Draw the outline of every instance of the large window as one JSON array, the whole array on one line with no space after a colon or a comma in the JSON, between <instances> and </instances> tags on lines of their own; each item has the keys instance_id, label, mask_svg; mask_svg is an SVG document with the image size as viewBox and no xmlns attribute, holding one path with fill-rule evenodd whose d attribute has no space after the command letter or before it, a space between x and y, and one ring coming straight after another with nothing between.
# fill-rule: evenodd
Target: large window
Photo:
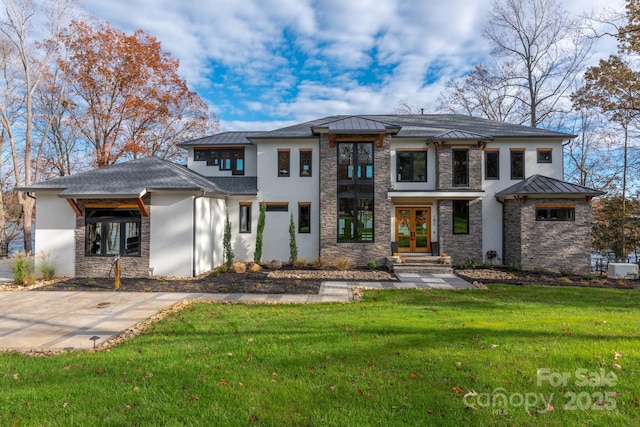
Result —
<instances>
[{"instance_id":1,"label":"large window","mask_svg":"<svg viewBox=\"0 0 640 427\"><path fill-rule=\"evenodd\" d=\"M469 186L469 168L468 164L469 154L469 150L465 149L452 149L453 166L453 186Z\"/></svg>"},{"instance_id":2,"label":"large window","mask_svg":"<svg viewBox=\"0 0 640 427\"><path fill-rule=\"evenodd\" d=\"M453 214L453 234L469 234L469 201L465 200L452 200Z\"/></svg>"},{"instance_id":3,"label":"large window","mask_svg":"<svg viewBox=\"0 0 640 427\"><path fill-rule=\"evenodd\" d=\"M299 173L301 177L310 177L312 174L312 149L300 149L300 169Z\"/></svg>"},{"instance_id":4,"label":"large window","mask_svg":"<svg viewBox=\"0 0 640 427\"><path fill-rule=\"evenodd\" d=\"M427 169L427 151L396 151L397 167L397 181L420 182L428 181L426 173Z\"/></svg>"},{"instance_id":5,"label":"large window","mask_svg":"<svg viewBox=\"0 0 640 427\"><path fill-rule=\"evenodd\" d=\"M552 149L548 148L539 148L541 149L537 149L537 163L552 163Z\"/></svg>"},{"instance_id":6,"label":"large window","mask_svg":"<svg viewBox=\"0 0 640 427\"><path fill-rule=\"evenodd\" d=\"M239 233L251 233L251 214L252 204L249 202L241 202L239 206Z\"/></svg>"},{"instance_id":7,"label":"large window","mask_svg":"<svg viewBox=\"0 0 640 427\"><path fill-rule=\"evenodd\" d=\"M141 216L139 210L115 209L85 209L85 216L86 225L85 236L85 255L90 256L111 256L115 255L128 256L140 256Z\"/></svg>"},{"instance_id":8,"label":"large window","mask_svg":"<svg viewBox=\"0 0 640 427\"><path fill-rule=\"evenodd\" d=\"M510 152L511 166L511 179L525 179L525 154L524 150L513 150Z\"/></svg>"},{"instance_id":9,"label":"large window","mask_svg":"<svg viewBox=\"0 0 640 427\"><path fill-rule=\"evenodd\" d=\"M290 151L287 149L278 149L278 177L290 177Z\"/></svg>"},{"instance_id":10,"label":"large window","mask_svg":"<svg viewBox=\"0 0 640 427\"><path fill-rule=\"evenodd\" d=\"M575 205L553 205L549 206L541 205L536 205L536 221L575 221Z\"/></svg>"},{"instance_id":11,"label":"large window","mask_svg":"<svg viewBox=\"0 0 640 427\"><path fill-rule=\"evenodd\" d=\"M298 208L298 233L311 233L311 207L310 203L299 203Z\"/></svg>"},{"instance_id":12,"label":"large window","mask_svg":"<svg viewBox=\"0 0 640 427\"><path fill-rule=\"evenodd\" d=\"M194 161L206 161L208 166L217 166L221 170L231 170L233 175L244 175L244 149L242 148L237 149L223 148L217 149L194 149Z\"/></svg>"},{"instance_id":13,"label":"large window","mask_svg":"<svg viewBox=\"0 0 640 427\"><path fill-rule=\"evenodd\" d=\"M485 179L499 179L499 151L485 151Z\"/></svg>"},{"instance_id":14,"label":"large window","mask_svg":"<svg viewBox=\"0 0 640 427\"><path fill-rule=\"evenodd\" d=\"M337 238L339 242L372 242L374 238L374 214L373 155L373 143L338 143L338 229Z\"/></svg>"}]
</instances>

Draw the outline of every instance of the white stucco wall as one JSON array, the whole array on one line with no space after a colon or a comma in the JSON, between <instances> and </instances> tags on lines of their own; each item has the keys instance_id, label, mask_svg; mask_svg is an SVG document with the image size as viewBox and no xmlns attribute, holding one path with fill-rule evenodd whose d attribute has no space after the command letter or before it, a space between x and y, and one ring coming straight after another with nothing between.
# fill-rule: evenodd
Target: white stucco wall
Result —
<instances>
[{"instance_id":1,"label":"white stucco wall","mask_svg":"<svg viewBox=\"0 0 640 427\"><path fill-rule=\"evenodd\" d=\"M55 276L62 276L73 277L75 273L75 237L76 215L66 200L57 196L57 192L38 192L36 202L35 254L36 272L38 272L45 256L55 265Z\"/></svg>"},{"instance_id":2,"label":"white stucco wall","mask_svg":"<svg viewBox=\"0 0 640 427\"><path fill-rule=\"evenodd\" d=\"M289 244L289 232L290 216L292 212L296 229L296 242L298 250L298 257L311 261L319 256L319 178L320 172L318 139L268 141L261 143L257 151L258 173L258 185L259 193L256 200L268 202L288 202L289 212L267 212L266 217L263 243L263 262L275 259L287 261L290 255ZM311 233L298 233L298 203L311 203ZM278 177L278 149L290 148L290 177ZM301 177L299 173L300 167L300 149L312 149L312 171L310 177ZM256 227L252 227L252 235L255 243L259 204L255 203L252 210L252 219ZM254 244L249 251L253 260Z\"/></svg>"},{"instance_id":3,"label":"white stucco wall","mask_svg":"<svg viewBox=\"0 0 640 427\"><path fill-rule=\"evenodd\" d=\"M189 147L188 151L187 162L188 168L205 176L216 177L234 176L230 170L221 171L218 166L207 166L206 161L194 161L194 147ZM257 170L257 147L254 145L244 146L244 176L256 176ZM214 147L217 148L225 148L223 147ZM240 147L232 147L235 148L242 148Z\"/></svg>"},{"instance_id":4,"label":"white stucco wall","mask_svg":"<svg viewBox=\"0 0 640 427\"><path fill-rule=\"evenodd\" d=\"M151 197L150 232L150 265L155 276L166 276L189 277L193 274L194 232L194 197L187 194L152 193Z\"/></svg>"},{"instance_id":5,"label":"white stucco wall","mask_svg":"<svg viewBox=\"0 0 640 427\"><path fill-rule=\"evenodd\" d=\"M195 252L195 275L199 275L215 268L223 263L223 242L225 213L225 203L223 199L217 199L205 197L200 197L195 199L196 207L196 231L195 235L196 239Z\"/></svg>"}]
</instances>

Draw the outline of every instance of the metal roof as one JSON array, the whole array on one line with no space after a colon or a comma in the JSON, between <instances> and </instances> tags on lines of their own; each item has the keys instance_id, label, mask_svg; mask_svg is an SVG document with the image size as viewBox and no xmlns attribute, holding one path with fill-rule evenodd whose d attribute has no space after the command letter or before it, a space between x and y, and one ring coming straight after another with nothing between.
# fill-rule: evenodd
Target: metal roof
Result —
<instances>
[{"instance_id":1,"label":"metal roof","mask_svg":"<svg viewBox=\"0 0 640 427\"><path fill-rule=\"evenodd\" d=\"M439 141L456 140L462 140L485 141L492 141L494 138L488 136L482 135L475 133L453 129L455 130L450 130L437 135L431 139Z\"/></svg>"},{"instance_id":2,"label":"metal roof","mask_svg":"<svg viewBox=\"0 0 640 427\"><path fill-rule=\"evenodd\" d=\"M195 191L222 195L227 193L205 177L180 165L153 157L149 157L121 163L106 167L59 178L19 188L19 190L34 192L45 190L61 190L59 197L120 197L125 198L140 197L147 193L155 190L174 191Z\"/></svg>"},{"instance_id":3,"label":"metal roof","mask_svg":"<svg viewBox=\"0 0 640 427\"><path fill-rule=\"evenodd\" d=\"M184 142L176 144L181 147L199 146L228 145L253 145L253 143L247 138L261 133L263 132L225 132Z\"/></svg>"},{"instance_id":4,"label":"metal roof","mask_svg":"<svg viewBox=\"0 0 640 427\"><path fill-rule=\"evenodd\" d=\"M327 130L331 133L361 133L366 132L377 133L384 132L388 129L398 129L397 127L386 123L357 116L347 116L347 117L329 122L324 125L312 128L312 132L317 132L321 130Z\"/></svg>"},{"instance_id":5,"label":"metal roof","mask_svg":"<svg viewBox=\"0 0 640 427\"><path fill-rule=\"evenodd\" d=\"M510 196L539 195L552 195L575 196L598 196L604 194L604 192L587 187L540 175L534 175L522 181L495 194L496 198L502 198Z\"/></svg>"}]
</instances>

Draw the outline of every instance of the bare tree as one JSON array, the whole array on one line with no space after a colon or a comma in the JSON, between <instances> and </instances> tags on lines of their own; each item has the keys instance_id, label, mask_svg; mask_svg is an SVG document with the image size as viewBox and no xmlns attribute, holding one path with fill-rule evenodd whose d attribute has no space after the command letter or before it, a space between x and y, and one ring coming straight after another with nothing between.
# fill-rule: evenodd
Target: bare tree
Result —
<instances>
[{"instance_id":1,"label":"bare tree","mask_svg":"<svg viewBox=\"0 0 640 427\"><path fill-rule=\"evenodd\" d=\"M59 34L75 0L2 0L3 9L0 18L0 34L11 48L11 56L6 62L4 79L2 88L5 93L0 95L0 124L10 145L15 185L19 187L37 182L39 178L39 166L41 159L50 125L48 119L42 132L38 132L35 126L36 117L35 94L41 85L59 46ZM35 199L29 194L21 191L17 193L18 201L22 207L24 246L25 252L32 252L32 227ZM36 43L36 34L44 36L47 41L43 43Z\"/></svg>"},{"instance_id":2,"label":"bare tree","mask_svg":"<svg viewBox=\"0 0 640 427\"><path fill-rule=\"evenodd\" d=\"M441 95L440 109L454 108L461 113L476 114L501 120L506 119L518 123L527 123L531 126L558 127L558 113L566 113L571 106L567 99L577 75L584 69L592 44L592 39L582 36L580 24L555 0L493 0L492 8L482 35L493 44L492 59L497 65L490 66L484 65L476 67L472 73L459 84L453 84Z\"/></svg>"}]
</instances>

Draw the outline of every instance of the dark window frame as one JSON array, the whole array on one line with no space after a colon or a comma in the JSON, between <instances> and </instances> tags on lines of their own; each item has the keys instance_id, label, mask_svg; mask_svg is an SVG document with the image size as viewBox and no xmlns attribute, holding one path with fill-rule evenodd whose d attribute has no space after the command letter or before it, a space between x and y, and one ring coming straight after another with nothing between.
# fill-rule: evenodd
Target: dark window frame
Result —
<instances>
[{"instance_id":1,"label":"dark window frame","mask_svg":"<svg viewBox=\"0 0 640 427\"><path fill-rule=\"evenodd\" d=\"M454 148L451 150L452 166L452 185L455 187L468 187L469 185L469 149L463 148ZM462 166L456 164L460 160L457 160L455 155L460 153L465 155L464 166L464 180L458 180L462 177L458 173L458 168L462 168Z\"/></svg>"},{"instance_id":2,"label":"dark window frame","mask_svg":"<svg viewBox=\"0 0 640 427\"><path fill-rule=\"evenodd\" d=\"M452 200L452 234L457 235L466 235L470 234L470 228L469 211L470 205L469 200ZM462 218L466 225L465 230L461 231L459 229L459 220L457 224L456 218ZM457 213L459 209L463 215L462 216Z\"/></svg>"},{"instance_id":3,"label":"dark window frame","mask_svg":"<svg viewBox=\"0 0 640 427\"><path fill-rule=\"evenodd\" d=\"M277 177L291 177L291 161L290 150L283 150L279 149L277 152L277 164L278 172Z\"/></svg>"},{"instance_id":4,"label":"dark window frame","mask_svg":"<svg viewBox=\"0 0 640 427\"><path fill-rule=\"evenodd\" d=\"M118 255L125 257L141 257L141 241L142 237L141 218L141 214L139 210L135 209L117 209L94 208L85 210L85 238L84 255L87 257L111 257ZM117 224L119 229L118 233L118 253L105 253L105 248L107 248L108 236L108 228L109 224ZM137 230L137 236L126 237L127 226L133 225ZM92 233L89 231L92 225L96 228L96 232L97 237L92 238ZM101 230L97 230L98 223ZM100 253L96 253L99 249Z\"/></svg>"},{"instance_id":5,"label":"dark window frame","mask_svg":"<svg viewBox=\"0 0 640 427\"><path fill-rule=\"evenodd\" d=\"M526 162L525 155L525 150L511 150L510 153L510 180L521 180L525 179L526 175L525 162ZM522 171L521 176L517 175L514 175L514 166L518 156L521 156L521 167Z\"/></svg>"},{"instance_id":6,"label":"dark window frame","mask_svg":"<svg viewBox=\"0 0 640 427\"><path fill-rule=\"evenodd\" d=\"M374 158L375 150L373 142L363 142L345 141L337 144L337 157L338 167L336 172L337 176L337 208L339 214L341 203L351 204L351 216L343 218L338 214L337 221L337 233L336 237L338 243L375 243L375 237L375 195L374 181L375 171ZM349 221L349 225L353 227L351 238L345 238L341 231L340 220ZM341 161L341 152L349 155L345 174ZM371 228L365 228L362 215L367 213L371 216L365 220L370 221ZM371 209L360 208L366 206Z\"/></svg>"},{"instance_id":7,"label":"dark window frame","mask_svg":"<svg viewBox=\"0 0 640 427\"><path fill-rule=\"evenodd\" d=\"M543 163L541 164L548 163L553 163L552 154L552 149L538 149L537 152L537 163ZM548 159L547 157L548 154Z\"/></svg>"},{"instance_id":8,"label":"dark window frame","mask_svg":"<svg viewBox=\"0 0 640 427\"><path fill-rule=\"evenodd\" d=\"M208 149L194 149L194 161L206 161L207 166L217 166L220 171L231 171L233 175L244 175L245 167L245 152L244 148L210 148ZM224 162L228 159L228 163Z\"/></svg>"},{"instance_id":9,"label":"dark window frame","mask_svg":"<svg viewBox=\"0 0 640 427\"><path fill-rule=\"evenodd\" d=\"M571 207L546 207L544 206L540 207L536 206L535 209L536 221L549 222L575 222L575 206Z\"/></svg>"},{"instance_id":10,"label":"dark window frame","mask_svg":"<svg viewBox=\"0 0 640 427\"><path fill-rule=\"evenodd\" d=\"M497 150L493 150L489 151L485 151L485 180L495 180L500 179L500 152ZM495 176L489 174L489 155L495 156Z\"/></svg>"},{"instance_id":11,"label":"dark window frame","mask_svg":"<svg viewBox=\"0 0 640 427\"><path fill-rule=\"evenodd\" d=\"M251 226L252 204L248 203L243 203L239 205L239 233L246 233L251 234ZM243 221L243 216L246 216L245 221ZM243 223L247 226L243 228Z\"/></svg>"},{"instance_id":12,"label":"dark window frame","mask_svg":"<svg viewBox=\"0 0 640 427\"><path fill-rule=\"evenodd\" d=\"M312 149L300 149L299 154L299 177L312 177ZM306 168L305 170L305 166L309 166Z\"/></svg>"},{"instance_id":13,"label":"dark window frame","mask_svg":"<svg viewBox=\"0 0 640 427\"><path fill-rule=\"evenodd\" d=\"M289 204L287 203L271 202L264 202L266 203L266 207L265 211L268 212L288 212L289 210Z\"/></svg>"},{"instance_id":14,"label":"dark window frame","mask_svg":"<svg viewBox=\"0 0 640 427\"><path fill-rule=\"evenodd\" d=\"M298 206L298 234L307 234L311 233L311 203L300 203Z\"/></svg>"},{"instance_id":15,"label":"dark window frame","mask_svg":"<svg viewBox=\"0 0 640 427\"><path fill-rule=\"evenodd\" d=\"M427 150L396 150L396 182L427 182L427 168L428 154ZM415 167L416 160L414 154L419 153L424 155L424 179L416 179L415 174L414 165ZM409 175L412 179L402 179L401 174L402 176L401 167L402 169L401 160L401 155L408 155L409 157L408 168L409 166Z\"/></svg>"}]
</instances>

